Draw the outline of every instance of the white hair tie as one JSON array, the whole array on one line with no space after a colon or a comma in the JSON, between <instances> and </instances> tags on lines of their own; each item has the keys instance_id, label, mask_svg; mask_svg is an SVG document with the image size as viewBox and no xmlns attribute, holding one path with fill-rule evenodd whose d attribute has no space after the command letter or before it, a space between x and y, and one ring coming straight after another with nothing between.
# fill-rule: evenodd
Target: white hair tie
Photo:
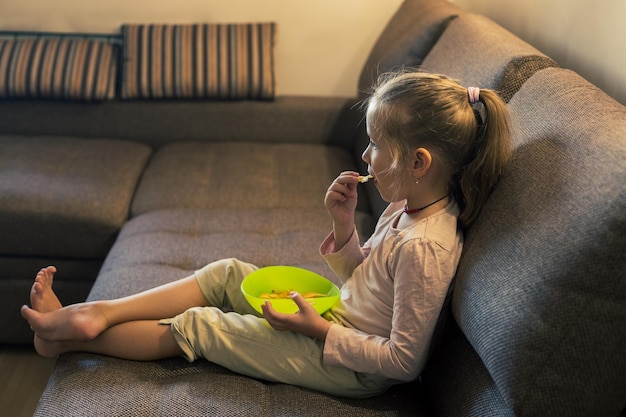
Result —
<instances>
[{"instance_id":1,"label":"white hair tie","mask_svg":"<svg viewBox=\"0 0 626 417\"><path fill-rule=\"evenodd\" d=\"M472 105L477 104L480 100L480 88L476 87L468 87L467 92L468 90L468 95L469 103Z\"/></svg>"}]
</instances>

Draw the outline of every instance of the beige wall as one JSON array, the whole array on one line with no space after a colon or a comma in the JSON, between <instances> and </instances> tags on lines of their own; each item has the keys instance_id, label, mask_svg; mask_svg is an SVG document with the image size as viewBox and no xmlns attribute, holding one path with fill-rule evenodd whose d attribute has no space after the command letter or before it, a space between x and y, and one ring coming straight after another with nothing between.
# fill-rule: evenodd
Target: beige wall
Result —
<instances>
[{"instance_id":1,"label":"beige wall","mask_svg":"<svg viewBox=\"0 0 626 417\"><path fill-rule=\"evenodd\" d=\"M403 0L317 0L313 1L283 0L108 0L104 1L84 0L0 0L0 30L25 30L117 33L122 23L167 22L172 23L209 22L219 23L261 21L277 21L278 33L275 52L276 62L277 92L283 95L326 95L355 96L359 71L378 35Z\"/></svg>"},{"instance_id":2,"label":"beige wall","mask_svg":"<svg viewBox=\"0 0 626 417\"><path fill-rule=\"evenodd\" d=\"M276 21L279 29L276 46L276 71L279 95L329 95L354 96L359 71L377 37L403 0L318 0L309 2L292 0L0 0L0 30L35 30L116 33L122 23L141 22L221 22ZM563 67L572 68L622 102L626 100L626 0L453 0L464 9L487 15L556 60Z\"/></svg>"},{"instance_id":3,"label":"beige wall","mask_svg":"<svg viewBox=\"0 0 626 417\"><path fill-rule=\"evenodd\" d=\"M557 61L560 66L574 70L621 102L626 104L626 1L621 0L453 0L466 10L486 15Z\"/></svg>"}]
</instances>

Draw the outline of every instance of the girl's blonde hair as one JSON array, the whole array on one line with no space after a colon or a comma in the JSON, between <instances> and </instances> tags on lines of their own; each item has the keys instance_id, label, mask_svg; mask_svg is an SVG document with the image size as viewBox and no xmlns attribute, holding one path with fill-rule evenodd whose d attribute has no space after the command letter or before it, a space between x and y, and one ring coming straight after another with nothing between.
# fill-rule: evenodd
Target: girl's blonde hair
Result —
<instances>
[{"instance_id":1,"label":"girl's blonde hair","mask_svg":"<svg viewBox=\"0 0 626 417\"><path fill-rule=\"evenodd\" d=\"M449 192L459 205L461 210L459 221L463 227L469 226L477 217L511 156L512 150L510 137L508 112L505 104L493 90L480 89L479 104L470 104L468 89L446 76L419 72L385 73L380 77L371 95L365 102L365 106L374 105L367 117L369 126L379 132L391 149L394 162L389 168L392 173L405 168L405 162L414 149L422 147L439 157L451 173Z\"/></svg>"}]
</instances>

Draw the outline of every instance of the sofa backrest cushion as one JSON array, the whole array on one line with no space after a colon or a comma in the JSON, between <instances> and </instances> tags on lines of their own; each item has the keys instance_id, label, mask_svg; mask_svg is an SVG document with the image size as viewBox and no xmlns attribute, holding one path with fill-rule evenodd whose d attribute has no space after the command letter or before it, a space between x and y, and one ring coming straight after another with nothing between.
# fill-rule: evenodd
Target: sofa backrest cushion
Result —
<instances>
[{"instance_id":1,"label":"sofa backrest cushion","mask_svg":"<svg viewBox=\"0 0 626 417\"><path fill-rule=\"evenodd\" d=\"M38 257L42 259L104 259L113 243L118 232L127 219L135 190L151 153L150 147L135 142L111 139L86 139L71 137L0 135L0 241L0 253L4 256Z\"/></svg>"},{"instance_id":2,"label":"sofa backrest cushion","mask_svg":"<svg viewBox=\"0 0 626 417\"><path fill-rule=\"evenodd\" d=\"M401 5L387 25L372 49L360 75L359 84L359 91L362 95L367 92L381 73L408 67L418 67L435 43L449 22L463 11L450 1L414 0L406 0Z\"/></svg>"},{"instance_id":3,"label":"sofa backrest cushion","mask_svg":"<svg viewBox=\"0 0 626 417\"><path fill-rule=\"evenodd\" d=\"M626 249L626 171L626 108L573 72L564 69L550 68L538 72L525 83L510 102L513 118L515 150L512 162L484 210L466 236L465 251L458 270L452 305L455 319L488 370L503 397L518 416L539 415L595 416L618 415L626 404L626 288L624 256Z\"/></svg>"},{"instance_id":4,"label":"sofa backrest cushion","mask_svg":"<svg viewBox=\"0 0 626 417\"><path fill-rule=\"evenodd\" d=\"M527 79L535 72L543 68L557 66L554 61L527 43L484 16L466 13L451 21L443 34L422 62L421 69L430 72L441 73L458 80L465 86L474 86L493 89L499 92L505 101L509 100Z\"/></svg>"},{"instance_id":5,"label":"sofa backrest cushion","mask_svg":"<svg viewBox=\"0 0 626 417\"><path fill-rule=\"evenodd\" d=\"M127 24L122 27L124 52L123 73L121 96L125 99L196 98L225 99L272 99L274 95L274 64L273 55L275 23L262 23L212 24Z\"/></svg>"}]
</instances>

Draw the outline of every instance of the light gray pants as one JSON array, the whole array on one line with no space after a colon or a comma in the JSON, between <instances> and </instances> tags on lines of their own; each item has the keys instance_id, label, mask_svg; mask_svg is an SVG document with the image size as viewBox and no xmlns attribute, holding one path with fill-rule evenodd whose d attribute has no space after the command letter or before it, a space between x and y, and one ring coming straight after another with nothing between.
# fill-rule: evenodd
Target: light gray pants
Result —
<instances>
[{"instance_id":1,"label":"light gray pants","mask_svg":"<svg viewBox=\"0 0 626 417\"><path fill-rule=\"evenodd\" d=\"M325 365L323 361L324 342L293 332L274 330L246 301L240 288L243 278L258 267L233 259L226 259L212 263L197 271L195 275L203 293L211 306L193 308L171 319L165 319L160 322L171 325L172 333L189 361L204 358L238 373L266 380L291 384L346 397L363 397L375 395L385 391L390 385L388 380L380 377L358 373L342 367Z\"/></svg>"}]
</instances>

